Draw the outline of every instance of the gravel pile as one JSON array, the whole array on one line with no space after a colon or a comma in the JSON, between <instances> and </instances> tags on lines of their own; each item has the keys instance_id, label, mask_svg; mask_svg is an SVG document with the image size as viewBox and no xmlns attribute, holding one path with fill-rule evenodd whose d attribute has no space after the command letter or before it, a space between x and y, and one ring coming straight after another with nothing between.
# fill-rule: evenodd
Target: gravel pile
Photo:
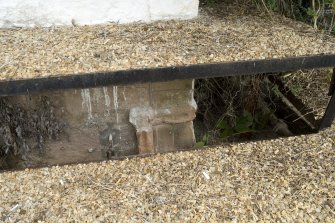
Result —
<instances>
[{"instance_id":1,"label":"gravel pile","mask_svg":"<svg viewBox=\"0 0 335 223\"><path fill-rule=\"evenodd\" d=\"M22 29L0 29L0 79L13 79L30 78L54 75L60 75L147 68L233 61L278 58L335 53L335 38L327 36L313 30L310 26L276 15L259 15L258 11L252 11L242 15L239 9L231 5L223 4L219 10L214 10L210 8L202 9L202 13L198 18L188 21L177 21L157 22L149 24L140 23L125 25L113 24L107 25L72 27L61 27Z\"/></svg>"},{"instance_id":2,"label":"gravel pile","mask_svg":"<svg viewBox=\"0 0 335 223\"><path fill-rule=\"evenodd\" d=\"M0 173L0 219L5 222L81 222L85 221L92 222L227 222L277 221L284 222L335 222L335 153L334 144L335 136L334 127L318 134L265 141L235 144L202 150L186 152L181 152L127 160L37 169L14 172Z\"/></svg>"}]
</instances>

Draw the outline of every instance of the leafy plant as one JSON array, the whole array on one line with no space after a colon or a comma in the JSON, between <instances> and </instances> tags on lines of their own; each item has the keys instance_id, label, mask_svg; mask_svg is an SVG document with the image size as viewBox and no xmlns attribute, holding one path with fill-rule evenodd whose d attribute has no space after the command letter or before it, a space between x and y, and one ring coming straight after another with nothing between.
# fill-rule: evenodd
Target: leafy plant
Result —
<instances>
[{"instance_id":1,"label":"leafy plant","mask_svg":"<svg viewBox=\"0 0 335 223\"><path fill-rule=\"evenodd\" d=\"M196 145L192 146L195 148L198 148L208 145L208 140L209 142L210 137L209 133L206 133L202 138L202 140L194 144Z\"/></svg>"},{"instance_id":2,"label":"leafy plant","mask_svg":"<svg viewBox=\"0 0 335 223\"><path fill-rule=\"evenodd\" d=\"M244 111L242 115L238 117L237 117L236 121L233 126L230 124L224 119L219 120L217 127L220 131L220 137L223 139L227 138L234 135L237 135L245 133L252 132L263 129L267 126L270 116L270 114L262 114L260 113L253 116L250 112Z\"/></svg>"},{"instance_id":3,"label":"leafy plant","mask_svg":"<svg viewBox=\"0 0 335 223\"><path fill-rule=\"evenodd\" d=\"M252 116L250 112L244 111L243 114L236 119L235 125L230 125L226 120L222 119L218 122L217 127L221 132L220 137L222 138L226 138L230 136L243 133L250 132L252 131L253 121L254 121Z\"/></svg>"}]
</instances>

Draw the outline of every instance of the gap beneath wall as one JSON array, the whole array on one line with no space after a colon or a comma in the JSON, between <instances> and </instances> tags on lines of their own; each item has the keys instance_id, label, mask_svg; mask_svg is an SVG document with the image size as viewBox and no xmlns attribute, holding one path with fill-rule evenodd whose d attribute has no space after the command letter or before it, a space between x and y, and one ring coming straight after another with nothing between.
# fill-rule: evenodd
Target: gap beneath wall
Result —
<instances>
[{"instance_id":1,"label":"gap beneath wall","mask_svg":"<svg viewBox=\"0 0 335 223\"><path fill-rule=\"evenodd\" d=\"M286 137L294 135L307 134L318 132L319 125L329 101L329 97L327 95L333 72L331 69L316 69L271 75L244 76L223 78L200 79L195 82L195 99L198 105L197 115L194 124L197 146L214 145L225 143L272 139L279 137Z\"/></svg>"},{"instance_id":2,"label":"gap beneath wall","mask_svg":"<svg viewBox=\"0 0 335 223\"><path fill-rule=\"evenodd\" d=\"M129 122L129 108L138 104L153 107L153 111L160 114L155 119L157 123L153 127L153 145L161 148L150 152L148 154L182 151L220 144L270 139L317 132L318 122L313 120L322 118L323 112L327 106L329 99L327 95L333 72L329 69L317 69L284 74L228 77L195 80L195 85L189 80L153 84L104 88L61 91L19 96L4 97L0 98L1 122L8 124L0 126L2 138L0 140L0 170L31 168L54 165L94 162L98 162L110 159L122 159L126 157L146 156L139 154L136 127ZM114 138L114 150L110 152L108 157L108 144L111 134ZM193 96L199 109L195 112ZM94 106L93 110L88 105L88 100ZM136 99L139 94L141 100ZM178 109L171 109L174 105ZM123 99L130 97L129 101ZM194 132L196 138L194 142Z\"/></svg>"}]
</instances>

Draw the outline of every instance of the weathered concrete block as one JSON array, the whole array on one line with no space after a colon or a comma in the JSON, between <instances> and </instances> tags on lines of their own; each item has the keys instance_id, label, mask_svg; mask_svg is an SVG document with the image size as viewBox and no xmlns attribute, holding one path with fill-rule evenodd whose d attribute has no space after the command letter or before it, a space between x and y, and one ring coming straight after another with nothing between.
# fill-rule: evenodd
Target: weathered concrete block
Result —
<instances>
[{"instance_id":1,"label":"weathered concrete block","mask_svg":"<svg viewBox=\"0 0 335 223\"><path fill-rule=\"evenodd\" d=\"M78 158L64 158L64 162L74 161L80 161L81 157L86 160L103 160L107 158L106 152L112 147L114 153L118 156L159 152L169 152L181 148L189 148L194 144L193 123L197 107L193 97L193 86L192 81L186 81L175 81L163 83L140 84L129 86L111 86L98 88L49 92L24 96L12 97L12 100L28 109L34 109L42 98L46 96L53 106L57 117L66 123L66 136L60 141L51 143L52 147L59 149L48 151L53 157L57 157L57 163L60 159L59 148L66 150L65 154L69 154L86 153L82 155L78 154Z\"/></svg>"},{"instance_id":2,"label":"weathered concrete block","mask_svg":"<svg viewBox=\"0 0 335 223\"><path fill-rule=\"evenodd\" d=\"M196 107L195 107L191 105L185 105L181 106L169 108L155 110L155 119L153 120L153 124L166 123L180 123L192 121L195 118L196 114Z\"/></svg>"},{"instance_id":3,"label":"weathered concrete block","mask_svg":"<svg viewBox=\"0 0 335 223\"><path fill-rule=\"evenodd\" d=\"M137 140L138 150L140 154L151 153L155 152L154 151L154 139L152 127L152 121L154 117L154 112L151 107L135 107L130 110L129 118L129 122L136 128L136 132Z\"/></svg>"},{"instance_id":4,"label":"weathered concrete block","mask_svg":"<svg viewBox=\"0 0 335 223\"><path fill-rule=\"evenodd\" d=\"M155 151L158 152L162 152L160 153L166 152L175 151L176 149L174 145L174 132L173 125L167 124L160 124L162 125L153 126L154 134L154 143Z\"/></svg>"},{"instance_id":5,"label":"weathered concrete block","mask_svg":"<svg viewBox=\"0 0 335 223\"><path fill-rule=\"evenodd\" d=\"M163 152L174 151L176 150L174 138L174 124L185 123L191 122L195 117L197 106L193 97L193 80L183 80L179 81L174 81L162 83L151 83L149 87L150 97L146 100L150 101L149 105L145 103L131 103L140 105L137 107L131 107L130 112L129 121L134 125L138 133L145 131L153 131L154 148L155 148L157 152ZM186 137L192 136L190 140L184 141L178 138L178 146L186 147L184 146L192 147L194 138L193 132L189 133L189 128L182 126L177 126L178 134L182 134ZM141 96L143 94L132 94L134 90L132 87L131 92L133 98ZM143 150L143 149L138 144L139 150Z\"/></svg>"},{"instance_id":6,"label":"weathered concrete block","mask_svg":"<svg viewBox=\"0 0 335 223\"><path fill-rule=\"evenodd\" d=\"M137 145L136 143L137 141L135 129L130 123L124 123L120 124L114 123L108 123L107 128L100 132L100 142L104 147L105 154L107 150L112 150L115 154L117 156L121 156L135 154L137 150Z\"/></svg>"},{"instance_id":7,"label":"weathered concrete block","mask_svg":"<svg viewBox=\"0 0 335 223\"><path fill-rule=\"evenodd\" d=\"M163 109L180 106L183 105L192 104L193 96L193 90L164 90L166 91L161 91L153 92L152 95L152 105L155 110L162 109L163 107Z\"/></svg>"},{"instance_id":8,"label":"weathered concrete block","mask_svg":"<svg viewBox=\"0 0 335 223\"><path fill-rule=\"evenodd\" d=\"M128 115L129 111L122 109L118 109L118 101L114 99L113 91L113 87L105 87L101 88L97 88L77 90L71 90L48 94L48 98L52 98L52 103L56 103L58 110L63 111L62 117L66 118L69 122L71 124L78 126L86 124L100 126L108 122L128 122Z\"/></svg>"},{"instance_id":9,"label":"weathered concrete block","mask_svg":"<svg viewBox=\"0 0 335 223\"><path fill-rule=\"evenodd\" d=\"M174 125L173 131L174 133L174 145L177 149L190 148L194 145L195 141L195 137L194 132L193 123L191 120L190 122L175 124Z\"/></svg>"},{"instance_id":10,"label":"weathered concrete block","mask_svg":"<svg viewBox=\"0 0 335 223\"><path fill-rule=\"evenodd\" d=\"M137 138L138 150L139 154L144 154L153 153L154 151L154 140L153 131L151 130L147 131L141 131L136 133Z\"/></svg>"},{"instance_id":11,"label":"weathered concrete block","mask_svg":"<svg viewBox=\"0 0 335 223\"><path fill-rule=\"evenodd\" d=\"M104 117L100 119L106 121L107 121L115 123L129 123L129 110L127 109L120 109L116 110L111 110L108 115L102 116Z\"/></svg>"},{"instance_id":12,"label":"weathered concrete block","mask_svg":"<svg viewBox=\"0 0 335 223\"><path fill-rule=\"evenodd\" d=\"M129 109L135 107L145 107L150 106L149 84L143 85L145 84L140 84L142 85L124 86L117 87L116 91L113 92L117 94L117 99L118 108L121 109Z\"/></svg>"},{"instance_id":13,"label":"weathered concrete block","mask_svg":"<svg viewBox=\"0 0 335 223\"><path fill-rule=\"evenodd\" d=\"M151 83L150 89L151 87L151 92L159 91L174 90L182 90L193 89L193 80L178 80L174 81L164 82Z\"/></svg>"}]
</instances>

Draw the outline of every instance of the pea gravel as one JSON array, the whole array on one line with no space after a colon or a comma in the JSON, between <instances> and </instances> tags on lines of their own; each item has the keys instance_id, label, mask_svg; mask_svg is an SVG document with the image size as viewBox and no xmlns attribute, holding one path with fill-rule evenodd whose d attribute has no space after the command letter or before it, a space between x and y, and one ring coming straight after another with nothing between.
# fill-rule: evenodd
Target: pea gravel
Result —
<instances>
[{"instance_id":1,"label":"pea gravel","mask_svg":"<svg viewBox=\"0 0 335 223\"><path fill-rule=\"evenodd\" d=\"M307 135L276 140L234 144L196 151L174 153L127 160L37 169L28 169L23 171L0 173L0 218L5 222L127 222L265 222L335 222L335 171L334 126L332 128L314 135Z\"/></svg>"},{"instance_id":2,"label":"pea gravel","mask_svg":"<svg viewBox=\"0 0 335 223\"><path fill-rule=\"evenodd\" d=\"M204 8L198 18L187 21L175 21L157 22L149 24L139 23L124 25L117 24L90 26L17 29L0 29L0 80L33 78L48 76L112 71L209 63L292 57L335 53L335 38L327 36L307 25L278 15L259 15L259 11L252 11L242 14L239 7L233 5L223 4L215 10L210 8Z\"/></svg>"},{"instance_id":3,"label":"pea gravel","mask_svg":"<svg viewBox=\"0 0 335 223\"><path fill-rule=\"evenodd\" d=\"M0 173L0 221L7 222L335 222L335 125L333 127L317 134L292 137L283 139L224 145L213 148L195 151L173 153L143 158L136 158L128 160L36 169ZM273 22L256 15L240 16L228 10L224 17L204 16L189 22L161 22L148 25L142 24L124 26L113 24L106 26L0 31L0 40L4 50L0 51L0 78L27 78L47 75L94 71L101 69L109 70L196 63L305 55L333 51L333 40L325 39L304 25L276 16ZM196 52L203 49L205 57ZM186 50L190 45L196 47Z\"/></svg>"}]
</instances>

